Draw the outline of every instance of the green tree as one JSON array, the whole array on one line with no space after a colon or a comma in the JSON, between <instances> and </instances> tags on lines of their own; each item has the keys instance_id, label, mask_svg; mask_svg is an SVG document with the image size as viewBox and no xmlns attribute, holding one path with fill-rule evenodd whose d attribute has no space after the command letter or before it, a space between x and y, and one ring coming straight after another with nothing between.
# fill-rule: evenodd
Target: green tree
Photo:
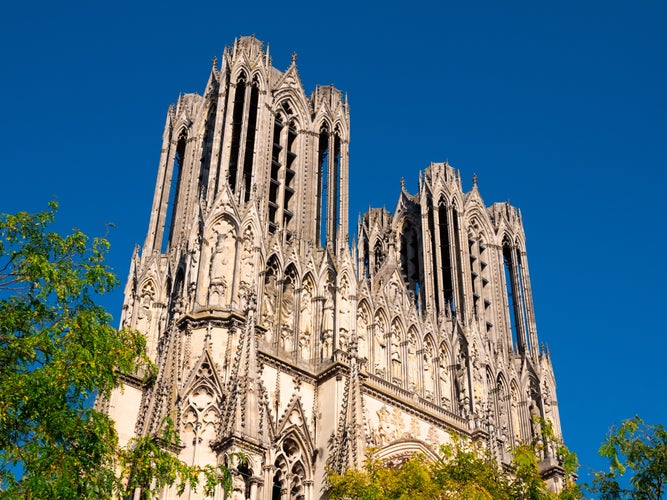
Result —
<instances>
[{"instance_id":1,"label":"green tree","mask_svg":"<svg viewBox=\"0 0 667 500\"><path fill-rule=\"evenodd\" d=\"M77 229L65 236L50 230L58 205L51 202L47 211L35 214L21 213L0 215L0 496L8 498L105 498L126 493L136 486L157 488L173 484L180 488L203 483L209 490L215 481L230 485L229 471L187 467L157 443L176 444L176 435L167 422L161 441L147 437L135 440L125 450L119 447L114 422L91 406L95 397L107 395L120 383L120 373L130 373L140 364L154 371L145 353L145 340L139 332L111 327L111 316L94 300L117 285L117 278L103 262L110 244L104 239L90 239Z\"/></svg>"},{"instance_id":2,"label":"green tree","mask_svg":"<svg viewBox=\"0 0 667 500\"><path fill-rule=\"evenodd\" d=\"M580 499L581 493L572 480L573 472L564 490L557 494L550 492L540 473L535 446L525 445L515 448L511 471L501 467L488 451L481 446L468 443L454 434L451 443L440 447L440 456L438 460L427 460L421 455L414 456L399 467L391 467L376 459L374 452L370 450L362 470L349 470L341 474L329 473L330 497L336 500L440 499L505 500Z\"/></svg>"},{"instance_id":3,"label":"green tree","mask_svg":"<svg viewBox=\"0 0 667 500\"><path fill-rule=\"evenodd\" d=\"M667 477L667 432L663 425L649 425L636 415L635 417L624 421L618 426L613 426L599 450L600 455L610 460L609 472L596 472L590 489L604 500L631 499L642 500L661 499L665 493Z\"/></svg>"}]
</instances>

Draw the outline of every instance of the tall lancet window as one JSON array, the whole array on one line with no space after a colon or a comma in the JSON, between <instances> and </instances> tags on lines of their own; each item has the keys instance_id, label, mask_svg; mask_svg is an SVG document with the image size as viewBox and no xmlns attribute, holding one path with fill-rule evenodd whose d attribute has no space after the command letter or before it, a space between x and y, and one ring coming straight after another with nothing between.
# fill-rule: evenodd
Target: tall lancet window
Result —
<instances>
[{"instance_id":1,"label":"tall lancet window","mask_svg":"<svg viewBox=\"0 0 667 500\"><path fill-rule=\"evenodd\" d=\"M531 349L530 340L528 333L527 309L526 304L526 292L523 278L524 278L523 274L524 270L522 265L523 261L520 250L517 248L515 251L515 257L517 280L519 293L520 303L519 311L523 334L523 335L527 350Z\"/></svg>"},{"instance_id":2,"label":"tall lancet window","mask_svg":"<svg viewBox=\"0 0 667 500\"><path fill-rule=\"evenodd\" d=\"M412 224L408 220L403 227L400 238L400 249L401 265L408 285L408 289L413 292L416 305L420 305L421 282L421 274L419 250L419 244L417 232Z\"/></svg>"},{"instance_id":3,"label":"tall lancet window","mask_svg":"<svg viewBox=\"0 0 667 500\"><path fill-rule=\"evenodd\" d=\"M333 184L333 190L330 203L332 208L331 223L334 225L330 231L331 237L334 240L340 223L340 208L339 204L340 196L340 188L341 178L340 174L341 170L341 134L340 130L337 126L334 133L333 150L333 164L334 168L332 174L331 181Z\"/></svg>"},{"instance_id":4,"label":"tall lancet window","mask_svg":"<svg viewBox=\"0 0 667 500\"><path fill-rule=\"evenodd\" d=\"M452 246L452 242L449 235L448 210L441 201L438 208L439 231L440 237L440 247L443 291L444 295L445 308L446 312L449 309L453 314L456 310L456 306L454 302L452 273L453 269L451 256Z\"/></svg>"},{"instance_id":5,"label":"tall lancet window","mask_svg":"<svg viewBox=\"0 0 667 500\"><path fill-rule=\"evenodd\" d=\"M437 277L437 272L439 268L437 254L438 250L437 239L435 228L435 217L434 215L435 209L432 198L429 196L427 199L428 213L427 211L428 227L428 234L430 235L431 245L431 258L433 290L430 291L433 298L436 310L439 314L442 310L442 306L440 303L440 288Z\"/></svg>"},{"instance_id":6,"label":"tall lancet window","mask_svg":"<svg viewBox=\"0 0 667 500\"><path fill-rule=\"evenodd\" d=\"M292 118L294 114L288 102L284 101L280 107L274 119L270 180L268 205L269 225L269 232L274 233L279 229L283 231L284 237L288 242L292 236L294 214L296 208L295 187L298 151L298 141L297 122Z\"/></svg>"},{"instance_id":7,"label":"tall lancet window","mask_svg":"<svg viewBox=\"0 0 667 500\"><path fill-rule=\"evenodd\" d=\"M325 123L320 130L318 145L318 167L317 204L316 228L318 232L320 246L325 248L327 239L327 210L328 188L328 170L329 142L329 131L328 127Z\"/></svg>"},{"instance_id":8,"label":"tall lancet window","mask_svg":"<svg viewBox=\"0 0 667 500\"><path fill-rule=\"evenodd\" d=\"M522 353L528 348L526 332L526 310L523 297L524 293L521 272L521 256L519 251L511 248L509 242L505 241L503 244L503 257L508 304L512 342L515 349Z\"/></svg>"},{"instance_id":9,"label":"tall lancet window","mask_svg":"<svg viewBox=\"0 0 667 500\"><path fill-rule=\"evenodd\" d=\"M452 280L456 282L457 286L456 300L455 301L458 314L460 319L464 319L466 306L465 299L464 282L462 278L463 263L462 260L462 248L461 235L459 223L458 211L455 206L452 209L452 222L454 237L454 244L452 250L454 254L453 263L455 264L455 268L452 272Z\"/></svg>"},{"instance_id":10,"label":"tall lancet window","mask_svg":"<svg viewBox=\"0 0 667 500\"><path fill-rule=\"evenodd\" d=\"M269 191L268 209L269 225L268 229L270 233L275 233L278 223L278 205L280 186L280 173L282 166L282 146L280 142L284 126L280 115L277 115L274 120L272 155Z\"/></svg>"},{"instance_id":11,"label":"tall lancet window","mask_svg":"<svg viewBox=\"0 0 667 500\"><path fill-rule=\"evenodd\" d=\"M180 186L181 174L184 166L187 138L185 132L182 132L178 140L175 154L171 179L171 183L169 187L169 195L165 220L169 224L164 233L168 236L166 239L163 235L161 250L164 253L171 241L174 230L175 222L177 215L178 194Z\"/></svg>"},{"instance_id":12,"label":"tall lancet window","mask_svg":"<svg viewBox=\"0 0 667 500\"><path fill-rule=\"evenodd\" d=\"M237 184L236 181L238 173L240 152L241 139L243 128L243 120L245 103L246 85L246 77L245 73L241 72L238 78L234 95L234 106L232 118L232 132L231 149L228 173L228 181L231 189L235 192Z\"/></svg>"},{"instance_id":13,"label":"tall lancet window","mask_svg":"<svg viewBox=\"0 0 667 500\"><path fill-rule=\"evenodd\" d=\"M287 128L285 140L285 176L283 200L283 226L287 233L287 238L291 237L292 222L294 213L294 187L296 171L297 147L298 143L297 138L297 131L295 121L291 120Z\"/></svg>"},{"instance_id":14,"label":"tall lancet window","mask_svg":"<svg viewBox=\"0 0 667 500\"><path fill-rule=\"evenodd\" d=\"M249 202L252 186L252 176L254 155L255 141L257 124L259 93L259 83L257 77L255 77L250 88L250 105L248 113L248 125L246 139L243 167L243 178L244 200Z\"/></svg>"}]
</instances>

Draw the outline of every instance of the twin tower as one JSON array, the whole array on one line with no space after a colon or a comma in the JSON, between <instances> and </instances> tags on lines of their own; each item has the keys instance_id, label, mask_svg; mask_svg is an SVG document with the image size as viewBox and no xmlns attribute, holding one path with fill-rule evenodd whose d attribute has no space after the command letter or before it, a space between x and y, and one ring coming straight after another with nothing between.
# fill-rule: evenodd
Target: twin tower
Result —
<instances>
[{"instance_id":1,"label":"twin tower","mask_svg":"<svg viewBox=\"0 0 667 500\"><path fill-rule=\"evenodd\" d=\"M137 435L158 434L164 416L174 419L182 444L175 452L185 463L202 465L224 463L233 451L244 451L248 465L235 468L233 498L313 500L326 493L326 471L361 467L367 447L376 447L379 459L398 464L417 451L431 458L453 432L485 445L500 463L509 463L511 446L542 439L537 417L551 421L557 436L561 432L551 359L538 341L520 212L505 202L485 207L474 178L471 191L463 192L459 173L446 163L433 163L420 174L418 194L401 189L394 214L374 208L360 218L353 246L348 235L349 106L343 94L332 86L318 86L310 96L305 95L294 60L284 72L273 67L268 50L255 37L241 37L214 63L203 95L183 94L168 111L148 232L143 248L133 256L122 312L122 325L140 330L147 338L148 353L159 369L156 380L147 385L140 373L124 376L125 384L104 405L116 422L122 443ZM546 446L540 458L543 473L557 490L564 474L552 449ZM204 498L201 493L185 492L188 499ZM164 491L161 498L176 498L175 491Z\"/></svg>"}]
</instances>

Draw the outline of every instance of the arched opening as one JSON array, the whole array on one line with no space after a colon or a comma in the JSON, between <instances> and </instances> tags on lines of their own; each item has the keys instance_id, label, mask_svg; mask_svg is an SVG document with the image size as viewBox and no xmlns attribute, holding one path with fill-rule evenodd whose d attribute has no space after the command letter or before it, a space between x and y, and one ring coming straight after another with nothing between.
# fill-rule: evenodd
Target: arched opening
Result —
<instances>
[{"instance_id":1,"label":"arched opening","mask_svg":"<svg viewBox=\"0 0 667 500\"><path fill-rule=\"evenodd\" d=\"M307 459L306 455L296 440L292 436L288 436L283 439L274 462L275 471L272 484L272 491L271 496L272 500L306 500L306 488L305 484L310 478L310 474L307 467Z\"/></svg>"},{"instance_id":2,"label":"arched opening","mask_svg":"<svg viewBox=\"0 0 667 500\"><path fill-rule=\"evenodd\" d=\"M328 159L329 153L329 130L327 124L321 126L318 142L318 168L317 173L318 177L317 188L317 205L316 228L318 235L320 246L325 248L327 240L327 210L328 188L328 179L329 163Z\"/></svg>"},{"instance_id":3,"label":"arched opening","mask_svg":"<svg viewBox=\"0 0 667 500\"><path fill-rule=\"evenodd\" d=\"M231 189L234 193L236 191L240 152L242 136L246 88L246 77L245 73L241 72L237 80L234 96L234 105L232 117L232 135L230 157L228 172L228 182Z\"/></svg>"},{"instance_id":4,"label":"arched opening","mask_svg":"<svg viewBox=\"0 0 667 500\"><path fill-rule=\"evenodd\" d=\"M169 189L169 194L167 206L167 210L165 219L168 223L165 233L168 237L162 239L161 252L166 252L168 246L171 242L178 213L177 208L180 187L181 177L184 166L186 150L187 136L184 130L180 135L177 143Z\"/></svg>"}]
</instances>

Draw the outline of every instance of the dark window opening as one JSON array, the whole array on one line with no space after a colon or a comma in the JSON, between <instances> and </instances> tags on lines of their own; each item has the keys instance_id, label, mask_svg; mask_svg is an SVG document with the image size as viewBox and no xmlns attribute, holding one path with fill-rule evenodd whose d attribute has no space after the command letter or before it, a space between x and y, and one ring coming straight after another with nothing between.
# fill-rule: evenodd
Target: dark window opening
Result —
<instances>
[{"instance_id":1,"label":"dark window opening","mask_svg":"<svg viewBox=\"0 0 667 500\"><path fill-rule=\"evenodd\" d=\"M228 180L230 188L235 192L238 167L243 120L243 116L245 100L245 94L246 86L242 75L236 85L234 101L234 106L232 122L232 131L231 150L228 174Z\"/></svg>"},{"instance_id":2,"label":"dark window opening","mask_svg":"<svg viewBox=\"0 0 667 500\"><path fill-rule=\"evenodd\" d=\"M441 313L441 307L439 297L439 289L437 277L438 272L437 257L437 249L434 216L434 211L432 208L432 199L428 197L428 221L429 233L431 237L431 251L433 275L433 297L435 301L436 312Z\"/></svg>"},{"instance_id":3,"label":"dark window opening","mask_svg":"<svg viewBox=\"0 0 667 500\"><path fill-rule=\"evenodd\" d=\"M329 142L329 132L324 126L319 136L318 153L318 187L317 200L318 200L316 228L319 233L320 246L325 248L327 240L327 207L328 185L328 164Z\"/></svg>"},{"instance_id":4,"label":"dark window opening","mask_svg":"<svg viewBox=\"0 0 667 500\"><path fill-rule=\"evenodd\" d=\"M340 223L339 203L340 195L340 185L341 179L340 175L341 163L341 140L337 130L334 140L334 170L332 180L334 184L333 189L334 189L332 198L333 210L333 216L332 220L335 225L330 232L332 239L334 239Z\"/></svg>"},{"instance_id":5,"label":"dark window opening","mask_svg":"<svg viewBox=\"0 0 667 500\"><path fill-rule=\"evenodd\" d=\"M530 339L528 334L527 336L527 327L528 323L527 318L526 299L523 278L522 260L520 251L517 249L515 254L516 260L519 294L520 298L519 311L520 318L518 319L522 322L524 334L525 349L530 350Z\"/></svg>"},{"instance_id":6,"label":"dark window opening","mask_svg":"<svg viewBox=\"0 0 667 500\"><path fill-rule=\"evenodd\" d=\"M254 83L251 88L250 97L250 106L248 120L248 125L245 151L243 167L243 173L244 199L246 202L250 200L253 165L255 141L257 122L259 89Z\"/></svg>"},{"instance_id":7,"label":"dark window opening","mask_svg":"<svg viewBox=\"0 0 667 500\"><path fill-rule=\"evenodd\" d=\"M297 157L297 132L293 120L287 128L287 135L286 154L285 183L283 205L283 225L286 230L290 229L294 213L293 201L294 193L295 165L295 161Z\"/></svg>"},{"instance_id":8,"label":"dark window opening","mask_svg":"<svg viewBox=\"0 0 667 500\"><path fill-rule=\"evenodd\" d=\"M518 342L517 319L517 305L515 302L516 297L515 294L515 284L512 275L511 249L507 246L503 246L503 256L504 270L506 285L506 293L508 301L508 312L510 323L510 331L512 343L512 348L514 352L520 352L524 349Z\"/></svg>"},{"instance_id":9,"label":"dark window opening","mask_svg":"<svg viewBox=\"0 0 667 500\"><path fill-rule=\"evenodd\" d=\"M456 271L459 275L459 279L457 280L458 296L457 298L458 302L458 314L461 319L464 319L465 313L465 302L464 283L461 274L463 268L462 255L462 247L460 233L458 214L457 210L453 207L452 212L453 225L455 244L453 249L456 259Z\"/></svg>"},{"instance_id":10,"label":"dark window opening","mask_svg":"<svg viewBox=\"0 0 667 500\"><path fill-rule=\"evenodd\" d=\"M441 259L443 291L445 303L445 308L449 305L452 313L455 313L455 307L453 293L452 267L448 220L447 208L443 205L438 206Z\"/></svg>"},{"instance_id":11,"label":"dark window opening","mask_svg":"<svg viewBox=\"0 0 667 500\"><path fill-rule=\"evenodd\" d=\"M178 196L180 188L181 173L183 169L186 149L186 136L182 134L178 141L175 154L172 173L167 206L167 212L165 215L165 219L168 223L165 233L168 237L166 239L163 234L161 249L162 253L166 252L168 245L171 241L177 216L177 212Z\"/></svg>"},{"instance_id":12,"label":"dark window opening","mask_svg":"<svg viewBox=\"0 0 667 500\"><path fill-rule=\"evenodd\" d=\"M269 189L269 199L268 203L269 213L269 233L275 233L278 222L277 218L278 214L278 198L280 186L281 155L282 147L280 143L283 127L283 123L278 115L274 121L272 153L271 169Z\"/></svg>"}]
</instances>

